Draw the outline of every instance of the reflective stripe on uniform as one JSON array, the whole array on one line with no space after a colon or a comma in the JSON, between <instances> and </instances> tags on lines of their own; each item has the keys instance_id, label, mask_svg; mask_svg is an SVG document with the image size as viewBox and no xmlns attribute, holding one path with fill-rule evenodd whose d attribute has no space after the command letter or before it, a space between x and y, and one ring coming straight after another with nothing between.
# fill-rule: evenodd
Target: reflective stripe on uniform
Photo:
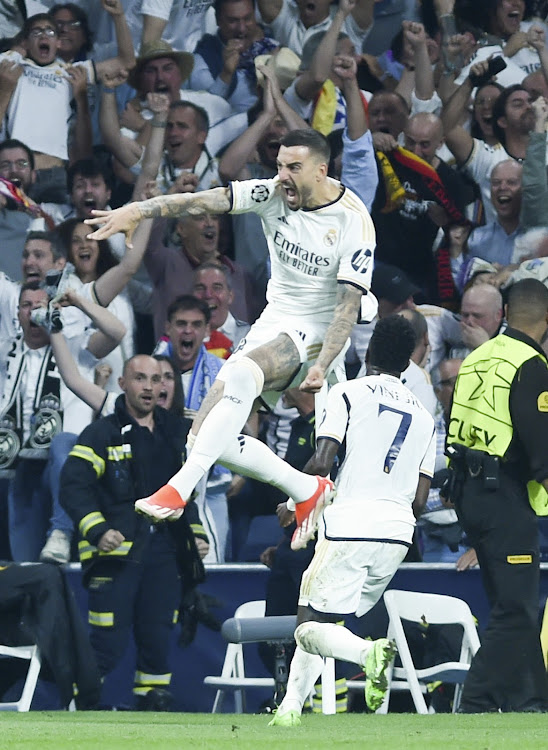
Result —
<instances>
[{"instance_id":1,"label":"reflective stripe on uniform","mask_svg":"<svg viewBox=\"0 0 548 750\"><path fill-rule=\"evenodd\" d=\"M106 519L104 518L103 514L98 511L93 511L85 516L81 519L78 526L81 536L85 537L90 529L97 525L101 523L106 523Z\"/></svg>"},{"instance_id":2,"label":"reflective stripe on uniform","mask_svg":"<svg viewBox=\"0 0 548 750\"><path fill-rule=\"evenodd\" d=\"M105 462L101 457L97 455L91 447L79 444L76 444L68 455L70 456L80 458L91 463L99 479L104 474L105 470Z\"/></svg>"},{"instance_id":3,"label":"reflective stripe on uniform","mask_svg":"<svg viewBox=\"0 0 548 750\"><path fill-rule=\"evenodd\" d=\"M169 685L171 680L171 673L161 674L150 674L139 671L136 671L134 680L135 686L162 686Z\"/></svg>"},{"instance_id":4,"label":"reflective stripe on uniform","mask_svg":"<svg viewBox=\"0 0 548 750\"><path fill-rule=\"evenodd\" d=\"M89 610L88 613L88 623L93 626L100 627L114 627L114 612L97 612Z\"/></svg>"},{"instance_id":5,"label":"reflective stripe on uniform","mask_svg":"<svg viewBox=\"0 0 548 750\"><path fill-rule=\"evenodd\" d=\"M130 447L128 443L123 445L107 446L107 459L111 461L121 461L132 458L131 445Z\"/></svg>"}]
</instances>

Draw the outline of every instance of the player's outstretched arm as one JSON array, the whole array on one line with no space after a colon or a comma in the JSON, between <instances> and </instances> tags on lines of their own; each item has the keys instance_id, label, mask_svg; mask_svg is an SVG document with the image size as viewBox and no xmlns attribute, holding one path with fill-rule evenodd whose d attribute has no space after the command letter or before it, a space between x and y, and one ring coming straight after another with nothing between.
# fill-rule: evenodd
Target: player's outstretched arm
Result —
<instances>
[{"instance_id":1,"label":"player's outstretched arm","mask_svg":"<svg viewBox=\"0 0 548 750\"><path fill-rule=\"evenodd\" d=\"M206 213L219 214L228 212L231 207L229 188L221 187L195 193L180 193L169 195L162 195L143 201L130 203L112 211L105 211L93 210L94 218L84 221L91 226L99 226L87 237L98 240L105 239L119 232L123 232L126 236L126 244L131 247L131 239L137 225L143 219L160 217L175 218Z\"/></svg>"},{"instance_id":2,"label":"player's outstretched arm","mask_svg":"<svg viewBox=\"0 0 548 750\"><path fill-rule=\"evenodd\" d=\"M339 283L337 289L337 300L333 319L327 330L321 351L315 364L309 368L308 374L300 387L301 390L314 393L319 392L323 384L327 370L335 358L341 351L353 328L358 319L362 294L362 290L350 284L344 283Z\"/></svg>"}]
</instances>

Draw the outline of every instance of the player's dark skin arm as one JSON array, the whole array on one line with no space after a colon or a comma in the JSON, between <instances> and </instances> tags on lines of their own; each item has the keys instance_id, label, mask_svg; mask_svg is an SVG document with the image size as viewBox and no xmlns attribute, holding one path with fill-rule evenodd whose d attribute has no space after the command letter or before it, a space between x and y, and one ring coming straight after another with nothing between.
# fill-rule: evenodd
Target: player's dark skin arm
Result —
<instances>
[{"instance_id":1,"label":"player's dark skin arm","mask_svg":"<svg viewBox=\"0 0 548 750\"><path fill-rule=\"evenodd\" d=\"M312 475L328 476L332 468L335 457L340 446L338 442L325 438L320 438L315 452L304 467L303 472Z\"/></svg>"},{"instance_id":2,"label":"player's dark skin arm","mask_svg":"<svg viewBox=\"0 0 548 750\"><path fill-rule=\"evenodd\" d=\"M415 518L419 518L425 508L427 499L431 484L431 478L420 475L414 501L413 502L412 507Z\"/></svg>"}]
</instances>

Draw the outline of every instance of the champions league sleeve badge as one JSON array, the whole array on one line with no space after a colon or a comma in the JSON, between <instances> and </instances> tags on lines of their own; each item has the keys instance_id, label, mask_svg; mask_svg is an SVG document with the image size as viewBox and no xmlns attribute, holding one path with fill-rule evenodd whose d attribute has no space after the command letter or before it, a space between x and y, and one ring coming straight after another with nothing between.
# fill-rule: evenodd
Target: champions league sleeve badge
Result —
<instances>
[{"instance_id":1,"label":"champions league sleeve badge","mask_svg":"<svg viewBox=\"0 0 548 750\"><path fill-rule=\"evenodd\" d=\"M251 198L254 202L258 203L262 203L268 199L270 193L269 188L265 185L257 185L252 188L251 193Z\"/></svg>"},{"instance_id":2,"label":"champions league sleeve badge","mask_svg":"<svg viewBox=\"0 0 548 750\"><path fill-rule=\"evenodd\" d=\"M0 421L0 470L5 469L11 466L19 454L21 443L20 437L15 429L15 421L10 417L6 415Z\"/></svg>"}]
</instances>

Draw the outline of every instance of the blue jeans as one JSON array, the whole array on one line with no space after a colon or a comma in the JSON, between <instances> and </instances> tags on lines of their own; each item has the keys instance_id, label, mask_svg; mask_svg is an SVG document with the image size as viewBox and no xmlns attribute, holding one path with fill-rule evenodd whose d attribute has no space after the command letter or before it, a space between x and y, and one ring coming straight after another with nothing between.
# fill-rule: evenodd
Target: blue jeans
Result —
<instances>
[{"instance_id":1,"label":"blue jeans","mask_svg":"<svg viewBox=\"0 0 548 750\"><path fill-rule=\"evenodd\" d=\"M22 459L17 463L15 476L10 482L8 493L9 535L12 557L15 562L37 561L50 530L57 528L71 536L73 532L73 523L59 503L59 493L60 473L65 461L77 438L73 433L61 433L52 440L47 461L39 460Z\"/></svg>"}]
</instances>

